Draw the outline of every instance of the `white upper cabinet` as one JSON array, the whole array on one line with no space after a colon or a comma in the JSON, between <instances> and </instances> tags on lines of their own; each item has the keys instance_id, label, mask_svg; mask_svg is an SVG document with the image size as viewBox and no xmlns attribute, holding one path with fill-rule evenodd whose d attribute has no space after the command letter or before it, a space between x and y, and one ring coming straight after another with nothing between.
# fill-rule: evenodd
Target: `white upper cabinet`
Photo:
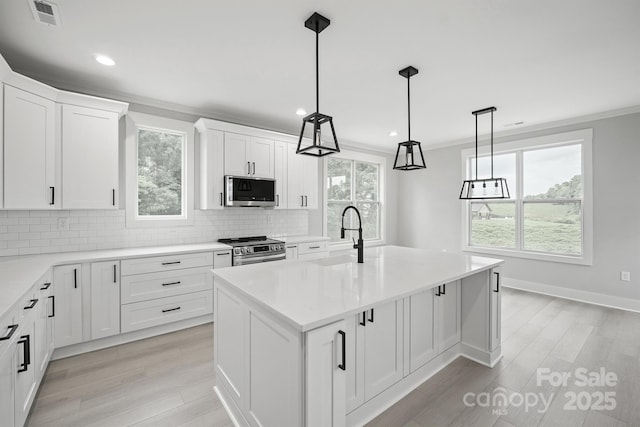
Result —
<instances>
[{"instance_id":1,"label":"white upper cabinet","mask_svg":"<svg viewBox=\"0 0 640 427\"><path fill-rule=\"evenodd\" d=\"M288 193L287 195L288 182L287 178L288 174L288 162L287 158L288 152L288 144L281 141L275 141L274 152L274 175L276 182L276 204L275 209L286 209L288 206Z\"/></svg>"},{"instance_id":2,"label":"white upper cabinet","mask_svg":"<svg viewBox=\"0 0 640 427\"><path fill-rule=\"evenodd\" d=\"M274 141L270 139L225 132L224 141L224 165L225 175L244 176L249 176L259 178L274 178Z\"/></svg>"},{"instance_id":3,"label":"white upper cabinet","mask_svg":"<svg viewBox=\"0 0 640 427\"><path fill-rule=\"evenodd\" d=\"M59 207L60 189L57 162L55 102L11 86L5 84L4 91L4 209L47 209Z\"/></svg>"},{"instance_id":4,"label":"white upper cabinet","mask_svg":"<svg viewBox=\"0 0 640 427\"><path fill-rule=\"evenodd\" d=\"M118 117L117 113L72 105L62 105L62 157L63 209L103 209L118 208L118 150L119 140Z\"/></svg>"},{"instance_id":5,"label":"white upper cabinet","mask_svg":"<svg viewBox=\"0 0 640 427\"><path fill-rule=\"evenodd\" d=\"M289 209L318 209L318 158L313 156L296 154L296 145L290 143L288 155L288 205Z\"/></svg>"},{"instance_id":6,"label":"white upper cabinet","mask_svg":"<svg viewBox=\"0 0 640 427\"><path fill-rule=\"evenodd\" d=\"M199 154L199 209L224 209L224 132L207 128L202 119L195 124L199 132L198 150Z\"/></svg>"}]
</instances>

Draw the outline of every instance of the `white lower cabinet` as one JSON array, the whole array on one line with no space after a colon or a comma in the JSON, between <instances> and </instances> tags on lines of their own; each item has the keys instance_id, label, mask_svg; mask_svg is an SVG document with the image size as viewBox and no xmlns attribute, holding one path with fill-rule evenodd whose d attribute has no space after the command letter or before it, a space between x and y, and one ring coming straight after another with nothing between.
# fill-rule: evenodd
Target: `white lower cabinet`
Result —
<instances>
[{"instance_id":1,"label":"white lower cabinet","mask_svg":"<svg viewBox=\"0 0 640 427\"><path fill-rule=\"evenodd\" d=\"M74 264L64 266L54 267L53 273L55 302L55 342L56 348L62 347L78 343L83 341L83 321L82 298L83 281L82 280L82 264Z\"/></svg>"},{"instance_id":2,"label":"white lower cabinet","mask_svg":"<svg viewBox=\"0 0 640 427\"><path fill-rule=\"evenodd\" d=\"M36 347L37 335L36 331L37 315L36 307L38 303L30 309L26 308L31 306L36 299L32 299L29 304L24 306L22 316L19 321L20 327L17 332L18 337L15 357L17 369L15 379L15 425L20 426L24 425L37 391L37 372Z\"/></svg>"},{"instance_id":3,"label":"white lower cabinet","mask_svg":"<svg viewBox=\"0 0 640 427\"><path fill-rule=\"evenodd\" d=\"M409 310L408 336L409 362L409 372L413 372L431 360L436 356L459 342L461 330L460 305L460 284L458 280L413 295L405 300Z\"/></svg>"},{"instance_id":4,"label":"white lower cabinet","mask_svg":"<svg viewBox=\"0 0 640 427\"><path fill-rule=\"evenodd\" d=\"M346 321L343 320L311 331L306 334L306 400L306 427L322 427L327 426L336 427L345 425L346 405L346 369L354 366L347 364L346 339Z\"/></svg>"},{"instance_id":5,"label":"white lower cabinet","mask_svg":"<svg viewBox=\"0 0 640 427\"><path fill-rule=\"evenodd\" d=\"M37 334L36 346L37 376L39 382L43 376L54 349L54 327L55 305L55 299L53 292L51 274L47 273L36 288L39 292L39 302L40 306L37 312Z\"/></svg>"},{"instance_id":6,"label":"white lower cabinet","mask_svg":"<svg viewBox=\"0 0 640 427\"><path fill-rule=\"evenodd\" d=\"M2 339L0 342L0 407L1 421L3 426L12 427L19 424L15 424L15 380L18 351L16 330L13 328L14 324L7 325L3 324L0 332Z\"/></svg>"},{"instance_id":7,"label":"white lower cabinet","mask_svg":"<svg viewBox=\"0 0 640 427\"><path fill-rule=\"evenodd\" d=\"M286 246L285 244L286 255L286 259L289 260L297 260L298 258L298 245L288 244Z\"/></svg>"},{"instance_id":8,"label":"white lower cabinet","mask_svg":"<svg viewBox=\"0 0 640 427\"><path fill-rule=\"evenodd\" d=\"M353 318L347 320L347 362L354 361L354 369L347 369L347 412L351 411L403 378L403 300L395 300L373 308L359 314Z\"/></svg>"},{"instance_id":9,"label":"white lower cabinet","mask_svg":"<svg viewBox=\"0 0 640 427\"><path fill-rule=\"evenodd\" d=\"M218 251L214 251L213 264L213 269L221 268L232 267L232 254L230 249L228 250Z\"/></svg>"},{"instance_id":10,"label":"white lower cabinet","mask_svg":"<svg viewBox=\"0 0 640 427\"><path fill-rule=\"evenodd\" d=\"M91 264L90 307L91 329L91 339L97 339L115 335L120 333L120 290L119 267L119 261L107 261L103 262L96 262Z\"/></svg>"},{"instance_id":11,"label":"white lower cabinet","mask_svg":"<svg viewBox=\"0 0 640 427\"><path fill-rule=\"evenodd\" d=\"M501 272L501 268L496 268L491 273L491 288L489 304L490 323L489 328L490 328L489 335L489 351L495 351L501 344L501 278L500 276Z\"/></svg>"},{"instance_id":12,"label":"white lower cabinet","mask_svg":"<svg viewBox=\"0 0 640 427\"><path fill-rule=\"evenodd\" d=\"M316 241L292 244L286 244L285 247L287 260L298 260L307 261L329 257L328 241L323 240L321 241Z\"/></svg>"}]
</instances>

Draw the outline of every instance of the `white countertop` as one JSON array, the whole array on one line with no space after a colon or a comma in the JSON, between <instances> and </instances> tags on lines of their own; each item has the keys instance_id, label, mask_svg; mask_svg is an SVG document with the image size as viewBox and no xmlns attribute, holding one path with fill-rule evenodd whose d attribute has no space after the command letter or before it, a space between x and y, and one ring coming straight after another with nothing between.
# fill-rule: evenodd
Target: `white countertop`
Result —
<instances>
[{"instance_id":1,"label":"white countertop","mask_svg":"<svg viewBox=\"0 0 640 427\"><path fill-rule=\"evenodd\" d=\"M299 236L291 236L273 237L276 239L284 241L287 244L297 244L330 240L329 237L324 236L303 235Z\"/></svg>"},{"instance_id":2,"label":"white countertop","mask_svg":"<svg viewBox=\"0 0 640 427\"><path fill-rule=\"evenodd\" d=\"M0 258L0 318L4 315L47 271L52 266L78 263L161 255L172 253L183 253L231 249L230 246L215 242L211 243L150 247L128 248L90 251L70 252Z\"/></svg>"},{"instance_id":3,"label":"white countertop","mask_svg":"<svg viewBox=\"0 0 640 427\"><path fill-rule=\"evenodd\" d=\"M219 269L213 272L215 281L220 279L274 315L280 318L299 331L307 331L365 310L378 304L411 295L421 290L430 288L465 277L501 264L502 260L462 254L435 252L396 246L383 246L365 249L364 264L357 264L355 254L331 257L313 261L284 261Z\"/></svg>"}]
</instances>

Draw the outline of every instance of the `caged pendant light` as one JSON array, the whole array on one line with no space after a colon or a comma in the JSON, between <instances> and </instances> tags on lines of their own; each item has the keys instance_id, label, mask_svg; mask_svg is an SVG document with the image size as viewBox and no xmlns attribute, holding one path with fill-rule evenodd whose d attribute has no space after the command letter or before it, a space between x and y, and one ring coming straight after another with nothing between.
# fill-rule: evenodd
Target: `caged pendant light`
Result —
<instances>
[{"instance_id":1,"label":"caged pendant light","mask_svg":"<svg viewBox=\"0 0 640 427\"><path fill-rule=\"evenodd\" d=\"M316 111L304 117L300 136L297 147L296 153L320 157L335 153L340 152L336 135L331 116L319 113L319 56L318 51L319 41L319 34L330 25L330 20L321 15L316 12L305 21L305 27L315 32L316 36ZM306 124L309 124L313 131L311 141L311 145L303 146L303 140ZM328 138L323 143L321 127L327 123L330 130Z\"/></svg>"},{"instance_id":2,"label":"caged pendant light","mask_svg":"<svg viewBox=\"0 0 640 427\"><path fill-rule=\"evenodd\" d=\"M398 146L393 168L399 170L411 170L424 169L426 167L420 142L411 140L410 109L410 77L418 73L418 70L412 66L409 66L399 71L399 74L407 79L408 119L408 140L398 144Z\"/></svg>"},{"instance_id":3,"label":"caged pendant light","mask_svg":"<svg viewBox=\"0 0 640 427\"><path fill-rule=\"evenodd\" d=\"M459 198L463 200L503 199L510 199L506 178L494 178L493 171L493 113L497 110L494 106L471 112L475 117L475 179L469 180L465 180L462 187ZM490 138L491 150L490 158L491 166L491 178L483 179L478 179L478 115L491 113L491 140Z\"/></svg>"}]
</instances>

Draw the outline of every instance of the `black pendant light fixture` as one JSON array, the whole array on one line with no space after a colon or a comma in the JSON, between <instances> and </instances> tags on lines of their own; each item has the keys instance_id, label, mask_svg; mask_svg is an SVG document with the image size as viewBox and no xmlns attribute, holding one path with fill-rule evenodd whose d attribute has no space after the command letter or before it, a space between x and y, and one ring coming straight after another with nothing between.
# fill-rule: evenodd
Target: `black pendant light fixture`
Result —
<instances>
[{"instance_id":1,"label":"black pendant light fixture","mask_svg":"<svg viewBox=\"0 0 640 427\"><path fill-rule=\"evenodd\" d=\"M408 119L408 140L398 144L398 146L393 168L399 170L411 170L424 169L426 167L420 142L411 139L410 110L410 79L413 75L418 74L418 69L412 66L409 66L399 71L399 74L407 79Z\"/></svg>"},{"instance_id":2,"label":"black pendant light fixture","mask_svg":"<svg viewBox=\"0 0 640 427\"><path fill-rule=\"evenodd\" d=\"M475 179L464 181L459 198L465 200L502 199L509 199L510 197L506 178L495 178L493 174L493 113L497 110L494 106L471 112L475 117L476 134L475 139ZM478 115L482 115L487 113L491 113L491 137L490 141L491 147L490 161L491 163L491 178L482 179L478 179Z\"/></svg>"},{"instance_id":3,"label":"black pendant light fixture","mask_svg":"<svg viewBox=\"0 0 640 427\"><path fill-rule=\"evenodd\" d=\"M318 51L319 41L319 34L330 25L330 20L316 12L305 21L305 27L315 32L316 34L316 111L303 118L303 122L296 153L320 157L328 155L333 153L340 152L331 116L319 113L319 56ZM313 130L313 135L311 139L311 145L305 146L302 145L305 129L307 123ZM327 124L331 131L323 134L329 133L324 142L322 138L321 126Z\"/></svg>"}]
</instances>

